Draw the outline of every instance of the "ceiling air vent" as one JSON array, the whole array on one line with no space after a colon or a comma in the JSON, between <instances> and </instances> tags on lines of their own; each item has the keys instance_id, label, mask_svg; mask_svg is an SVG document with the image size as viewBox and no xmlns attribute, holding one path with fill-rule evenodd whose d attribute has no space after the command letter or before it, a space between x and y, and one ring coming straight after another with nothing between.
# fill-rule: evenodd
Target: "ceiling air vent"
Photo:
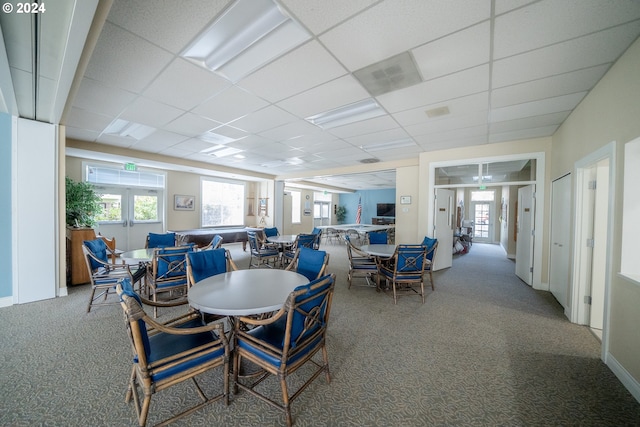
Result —
<instances>
[{"instance_id":1,"label":"ceiling air vent","mask_svg":"<svg viewBox=\"0 0 640 427\"><path fill-rule=\"evenodd\" d=\"M423 81L412 56L409 52L405 52L358 70L353 73L354 77L359 81L372 96L376 96L411 86Z\"/></svg>"},{"instance_id":2,"label":"ceiling air vent","mask_svg":"<svg viewBox=\"0 0 640 427\"><path fill-rule=\"evenodd\" d=\"M370 164L379 162L380 160L377 158L367 158L360 160L360 163L366 164Z\"/></svg>"}]
</instances>

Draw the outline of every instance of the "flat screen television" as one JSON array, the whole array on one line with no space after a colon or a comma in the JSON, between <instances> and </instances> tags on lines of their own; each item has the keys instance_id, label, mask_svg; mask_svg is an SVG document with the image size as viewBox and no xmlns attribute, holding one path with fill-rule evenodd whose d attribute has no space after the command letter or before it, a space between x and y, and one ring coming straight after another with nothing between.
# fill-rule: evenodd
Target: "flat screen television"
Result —
<instances>
[{"instance_id":1,"label":"flat screen television","mask_svg":"<svg viewBox=\"0 0 640 427\"><path fill-rule=\"evenodd\" d=\"M377 206L377 216L380 217L395 217L395 203L378 203Z\"/></svg>"}]
</instances>

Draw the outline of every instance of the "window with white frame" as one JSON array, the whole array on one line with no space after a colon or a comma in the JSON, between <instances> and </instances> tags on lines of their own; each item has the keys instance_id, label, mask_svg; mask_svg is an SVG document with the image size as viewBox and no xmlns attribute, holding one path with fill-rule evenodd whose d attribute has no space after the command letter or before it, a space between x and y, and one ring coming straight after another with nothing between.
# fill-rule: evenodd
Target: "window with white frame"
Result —
<instances>
[{"instance_id":1,"label":"window with white frame","mask_svg":"<svg viewBox=\"0 0 640 427\"><path fill-rule=\"evenodd\" d=\"M225 226L233 226L244 225L244 214L245 184L237 182L202 178L201 183L201 221L202 227Z\"/></svg>"}]
</instances>

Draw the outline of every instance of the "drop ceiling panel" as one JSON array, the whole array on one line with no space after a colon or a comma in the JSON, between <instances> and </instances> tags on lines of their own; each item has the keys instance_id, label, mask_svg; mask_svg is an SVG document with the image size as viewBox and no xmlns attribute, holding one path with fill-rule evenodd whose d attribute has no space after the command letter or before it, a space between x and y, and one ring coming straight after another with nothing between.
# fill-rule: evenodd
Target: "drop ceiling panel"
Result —
<instances>
[{"instance_id":1,"label":"drop ceiling panel","mask_svg":"<svg viewBox=\"0 0 640 427\"><path fill-rule=\"evenodd\" d=\"M113 1L108 20L174 53L178 53L199 33L200 29L218 15L229 2L226 0L167 0L159 2L155 1Z\"/></svg>"},{"instance_id":2,"label":"drop ceiling panel","mask_svg":"<svg viewBox=\"0 0 640 427\"><path fill-rule=\"evenodd\" d=\"M272 102L276 102L346 74L346 70L316 41L311 41L267 65L241 81L239 85L261 97Z\"/></svg>"},{"instance_id":3,"label":"drop ceiling panel","mask_svg":"<svg viewBox=\"0 0 640 427\"><path fill-rule=\"evenodd\" d=\"M390 116L382 116L375 118L362 121L351 124L338 127L330 130L331 134L344 139L360 135L362 135L395 129L400 127L396 121Z\"/></svg>"},{"instance_id":4,"label":"drop ceiling panel","mask_svg":"<svg viewBox=\"0 0 640 427\"><path fill-rule=\"evenodd\" d=\"M411 87L382 95L377 98L380 104L391 113L395 113L414 108L487 91L488 89L489 67L485 65L480 66L436 79Z\"/></svg>"},{"instance_id":5,"label":"drop ceiling panel","mask_svg":"<svg viewBox=\"0 0 640 427\"><path fill-rule=\"evenodd\" d=\"M497 16L504 13L518 8L530 3L537 1L538 0L495 0L495 12Z\"/></svg>"},{"instance_id":6,"label":"drop ceiling panel","mask_svg":"<svg viewBox=\"0 0 640 427\"><path fill-rule=\"evenodd\" d=\"M134 149L157 153L165 149L180 143L188 139L186 136L170 132L160 130L155 132L148 137L137 142L133 146Z\"/></svg>"},{"instance_id":7,"label":"drop ceiling panel","mask_svg":"<svg viewBox=\"0 0 640 427\"><path fill-rule=\"evenodd\" d=\"M577 92L582 92L588 90L594 86L606 72L611 67L607 64L571 72L557 75L541 79L496 89L492 91L491 106L495 108L511 105Z\"/></svg>"},{"instance_id":8,"label":"drop ceiling panel","mask_svg":"<svg viewBox=\"0 0 640 427\"><path fill-rule=\"evenodd\" d=\"M75 107L70 110L66 123L67 126L101 133L109 124L112 120L111 116L96 113Z\"/></svg>"},{"instance_id":9,"label":"drop ceiling panel","mask_svg":"<svg viewBox=\"0 0 640 427\"><path fill-rule=\"evenodd\" d=\"M181 108L185 110L189 110L204 101L208 98L221 92L232 85L230 82L203 68L179 58L173 61L151 84L144 92L144 96L171 105Z\"/></svg>"},{"instance_id":10,"label":"drop ceiling panel","mask_svg":"<svg viewBox=\"0 0 640 427\"><path fill-rule=\"evenodd\" d=\"M468 96L462 97L439 103L424 106L392 114L398 123L403 126L408 126L428 122L430 120L425 112L436 108L447 107L452 115L458 115L465 114L476 111L484 111L488 108L489 102L488 92L482 92ZM446 116L441 118L445 120Z\"/></svg>"},{"instance_id":11,"label":"drop ceiling panel","mask_svg":"<svg viewBox=\"0 0 640 427\"><path fill-rule=\"evenodd\" d=\"M421 46L412 51L417 65L425 81L489 62L490 58L490 26L488 21Z\"/></svg>"},{"instance_id":12,"label":"drop ceiling panel","mask_svg":"<svg viewBox=\"0 0 640 427\"><path fill-rule=\"evenodd\" d=\"M416 136L414 138L418 144L425 148L429 147L430 144L441 142L463 140L471 138L478 138L482 139L486 142L488 131L488 125L482 125L471 127L446 131L424 135Z\"/></svg>"},{"instance_id":13,"label":"drop ceiling panel","mask_svg":"<svg viewBox=\"0 0 640 427\"><path fill-rule=\"evenodd\" d=\"M495 19L495 31L494 54L496 59L502 58L561 42L602 30L640 18L640 2L622 0L613 8L609 2L598 0L565 0L559 3L554 0L544 0ZM539 31L543 27L548 30Z\"/></svg>"},{"instance_id":14,"label":"drop ceiling panel","mask_svg":"<svg viewBox=\"0 0 640 427\"><path fill-rule=\"evenodd\" d=\"M579 93L544 99L516 105L493 109L490 115L491 122L497 122L547 114L550 113L560 112L573 110L586 94L586 92Z\"/></svg>"},{"instance_id":15,"label":"drop ceiling panel","mask_svg":"<svg viewBox=\"0 0 640 427\"><path fill-rule=\"evenodd\" d=\"M120 114L128 104L129 104L135 99L137 95L131 92L113 87L109 87L90 79L84 78L80 86L76 96L74 106L86 110L109 115L116 116Z\"/></svg>"},{"instance_id":16,"label":"drop ceiling panel","mask_svg":"<svg viewBox=\"0 0 640 427\"><path fill-rule=\"evenodd\" d=\"M428 135L429 134L475 126L479 126L485 124L487 120L488 114L488 110L480 110L480 111L452 116L446 116L432 120L419 124L406 127L407 132L412 136Z\"/></svg>"},{"instance_id":17,"label":"drop ceiling panel","mask_svg":"<svg viewBox=\"0 0 640 427\"><path fill-rule=\"evenodd\" d=\"M318 86L278 103L280 107L299 117L304 118L365 99L370 96L357 81L352 75L346 75Z\"/></svg>"},{"instance_id":18,"label":"drop ceiling panel","mask_svg":"<svg viewBox=\"0 0 640 427\"><path fill-rule=\"evenodd\" d=\"M300 22L311 30L315 34L319 34L332 27L358 12L377 2L379 0L351 0L347 2L343 0L321 0L322 7L318 7L319 2L310 1L288 0L282 0L285 7L297 16Z\"/></svg>"},{"instance_id":19,"label":"drop ceiling panel","mask_svg":"<svg viewBox=\"0 0 640 427\"><path fill-rule=\"evenodd\" d=\"M529 129L560 125L569 115L570 111L563 111L557 113L547 114L519 119L497 122L491 123L490 128L491 134L495 134L500 133L516 131L520 129Z\"/></svg>"},{"instance_id":20,"label":"drop ceiling panel","mask_svg":"<svg viewBox=\"0 0 640 427\"><path fill-rule=\"evenodd\" d=\"M238 87L233 86L208 100L192 110L192 112L222 123L230 122L267 106L267 102L257 97Z\"/></svg>"},{"instance_id":21,"label":"drop ceiling panel","mask_svg":"<svg viewBox=\"0 0 640 427\"><path fill-rule=\"evenodd\" d=\"M260 133L260 135L272 140L282 141L306 135L311 135L322 132L319 128L303 120L298 120Z\"/></svg>"},{"instance_id":22,"label":"drop ceiling panel","mask_svg":"<svg viewBox=\"0 0 640 427\"><path fill-rule=\"evenodd\" d=\"M548 136L552 134L557 130L558 126L549 126L545 127L530 129L525 129L509 132L491 134L489 140L490 143L504 142L509 141L522 140L543 137Z\"/></svg>"},{"instance_id":23,"label":"drop ceiling panel","mask_svg":"<svg viewBox=\"0 0 640 427\"><path fill-rule=\"evenodd\" d=\"M244 130L248 132L259 133L297 120L298 118L276 106L272 105L249 114L239 119L232 122L233 126Z\"/></svg>"},{"instance_id":24,"label":"drop ceiling panel","mask_svg":"<svg viewBox=\"0 0 640 427\"><path fill-rule=\"evenodd\" d=\"M158 128L167 124L182 115L185 111L142 97L138 97L131 105L125 109L120 118L131 122L143 124Z\"/></svg>"},{"instance_id":25,"label":"drop ceiling panel","mask_svg":"<svg viewBox=\"0 0 640 427\"><path fill-rule=\"evenodd\" d=\"M192 113L186 113L167 124L164 128L170 131L191 137L195 137L205 132L220 126L221 123L203 117Z\"/></svg>"},{"instance_id":26,"label":"drop ceiling panel","mask_svg":"<svg viewBox=\"0 0 640 427\"><path fill-rule=\"evenodd\" d=\"M381 2L366 10L349 21L330 30L319 38L321 40L351 72L356 70L477 23L490 17L490 0L450 0L445 2L439 1L391 1ZM392 16L403 17L398 21L388 18ZM425 25L425 19L429 20L429 25ZM459 13L464 10L464 14Z\"/></svg>"},{"instance_id":27,"label":"drop ceiling panel","mask_svg":"<svg viewBox=\"0 0 640 427\"><path fill-rule=\"evenodd\" d=\"M493 68L493 87L497 88L533 80L603 64L614 62L618 57L638 35L640 28L640 22L636 22L551 46L504 59L495 61Z\"/></svg>"}]
</instances>

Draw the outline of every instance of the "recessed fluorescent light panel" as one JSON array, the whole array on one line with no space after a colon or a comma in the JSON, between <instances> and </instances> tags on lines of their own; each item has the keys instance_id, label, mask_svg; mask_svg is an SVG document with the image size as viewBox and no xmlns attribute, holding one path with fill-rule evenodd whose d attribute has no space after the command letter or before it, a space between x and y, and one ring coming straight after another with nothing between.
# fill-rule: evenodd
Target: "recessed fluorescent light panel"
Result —
<instances>
[{"instance_id":1,"label":"recessed fluorescent light panel","mask_svg":"<svg viewBox=\"0 0 640 427\"><path fill-rule=\"evenodd\" d=\"M404 139L392 141L380 143L370 144L359 147L367 152L371 152L387 150L401 148L415 146L415 142L409 138Z\"/></svg>"},{"instance_id":2,"label":"recessed fluorescent light panel","mask_svg":"<svg viewBox=\"0 0 640 427\"><path fill-rule=\"evenodd\" d=\"M198 139L207 142L215 144L226 144L230 142L236 141L237 139L232 138L222 135L218 134L208 131L198 136Z\"/></svg>"},{"instance_id":3,"label":"recessed fluorescent light panel","mask_svg":"<svg viewBox=\"0 0 640 427\"><path fill-rule=\"evenodd\" d=\"M347 105L306 118L306 120L323 129L328 129L352 123L377 117L384 115L385 111L379 106L375 100L371 98L351 104Z\"/></svg>"},{"instance_id":4,"label":"recessed fluorescent light panel","mask_svg":"<svg viewBox=\"0 0 640 427\"><path fill-rule=\"evenodd\" d=\"M404 52L356 71L353 74L373 97L411 86L422 82L422 78L418 70L412 55L408 52Z\"/></svg>"},{"instance_id":5,"label":"recessed fluorescent light panel","mask_svg":"<svg viewBox=\"0 0 640 427\"><path fill-rule=\"evenodd\" d=\"M311 38L310 34L298 23L283 12L274 0L238 0L233 4L186 48L181 56L219 74L235 83L267 63L298 46Z\"/></svg>"},{"instance_id":6,"label":"recessed fluorescent light panel","mask_svg":"<svg viewBox=\"0 0 640 427\"><path fill-rule=\"evenodd\" d=\"M121 119L117 119L105 128L104 133L106 134L124 137L130 137L139 140L143 139L156 131L156 128L136 123L131 122Z\"/></svg>"},{"instance_id":7,"label":"recessed fluorescent light panel","mask_svg":"<svg viewBox=\"0 0 640 427\"><path fill-rule=\"evenodd\" d=\"M223 145L213 145L215 146L200 151L201 154L205 154L214 157L219 158L237 154L243 151L243 150L231 147L227 147Z\"/></svg>"}]
</instances>

